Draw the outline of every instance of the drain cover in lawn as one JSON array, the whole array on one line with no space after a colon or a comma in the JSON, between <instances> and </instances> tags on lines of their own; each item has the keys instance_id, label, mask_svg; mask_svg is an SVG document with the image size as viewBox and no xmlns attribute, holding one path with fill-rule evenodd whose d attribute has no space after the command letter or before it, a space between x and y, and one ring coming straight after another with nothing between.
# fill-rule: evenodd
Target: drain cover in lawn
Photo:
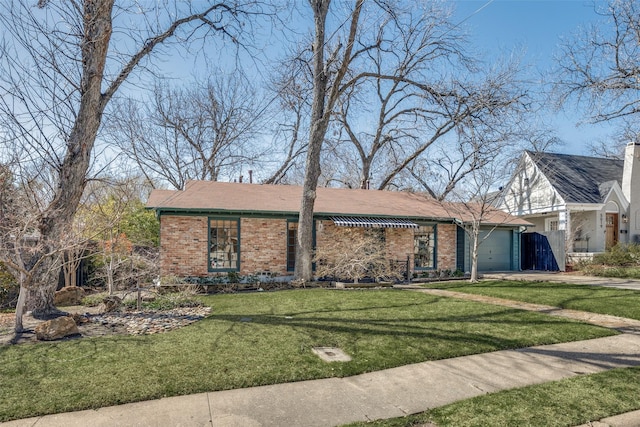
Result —
<instances>
[{"instance_id":1,"label":"drain cover in lawn","mask_svg":"<svg viewBox=\"0 0 640 427\"><path fill-rule=\"evenodd\" d=\"M346 362L351 360L351 357L342 350L338 348L332 347L315 347L311 350L323 360L329 362Z\"/></svg>"}]
</instances>

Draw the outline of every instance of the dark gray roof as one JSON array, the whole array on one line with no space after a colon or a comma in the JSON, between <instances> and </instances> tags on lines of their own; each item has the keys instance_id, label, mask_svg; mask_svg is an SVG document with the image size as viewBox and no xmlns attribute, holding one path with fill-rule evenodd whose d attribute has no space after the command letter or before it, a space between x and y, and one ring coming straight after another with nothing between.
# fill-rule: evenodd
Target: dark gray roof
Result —
<instances>
[{"instance_id":1,"label":"dark gray roof","mask_svg":"<svg viewBox=\"0 0 640 427\"><path fill-rule=\"evenodd\" d=\"M623 171L623 160L552 153L532 152L527 150L527 153L561 196L567 203L602 203L615 180L621 185Z\"/></svg>"}]
</instances>

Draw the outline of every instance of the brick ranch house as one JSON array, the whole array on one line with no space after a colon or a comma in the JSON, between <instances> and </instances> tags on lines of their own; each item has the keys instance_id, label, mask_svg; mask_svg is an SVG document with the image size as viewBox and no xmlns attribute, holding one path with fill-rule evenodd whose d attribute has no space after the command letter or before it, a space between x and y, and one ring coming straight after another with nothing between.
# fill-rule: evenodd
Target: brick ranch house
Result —
<instances>
[{"instance_id":1,"label":"brick ranch house","mask_svg":"<svg viewBox=\"0 0 640 427\"><path fill-rule=\"evenodd\" d=\"M160 221L161 263L161 274L182 277L205 277L233 271L241 275L267 274L273 276L292 276L294 269L297 225L302 190L301 186L190 181L182 191L153 190L146 205L155 211ZM417 272L440 269L469 271L471 266L469 254L469 238L459 224L461 220L442 204L421 194L359 189L318 188L315 206L315 246L320 247L338 239L346 226L364 231L376 230L380 233L390 260L407 261L411 272ZM519 270L519 236L528 222L497 210L486 226L498 226L481 247L479 270ZM459 213L462 205L453 205Z\"/></svg>"}]
</instances>

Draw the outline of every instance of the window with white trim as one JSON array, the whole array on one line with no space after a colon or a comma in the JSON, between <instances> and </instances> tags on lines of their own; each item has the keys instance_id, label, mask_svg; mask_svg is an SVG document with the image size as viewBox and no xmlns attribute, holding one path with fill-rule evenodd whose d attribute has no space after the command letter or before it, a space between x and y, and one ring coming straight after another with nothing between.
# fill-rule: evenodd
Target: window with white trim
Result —
<instances>
[{"instance_id":1,"label":"window with white trim","mask_svg":"<svg viewBox=\"0 0 640 427\"><path fill-rule=\"evenodd\" d=\"M545 231L555 231L559 230L559 221L560 220L556 219L549 218L545 220Z\"/></svg>"}]
</instances>

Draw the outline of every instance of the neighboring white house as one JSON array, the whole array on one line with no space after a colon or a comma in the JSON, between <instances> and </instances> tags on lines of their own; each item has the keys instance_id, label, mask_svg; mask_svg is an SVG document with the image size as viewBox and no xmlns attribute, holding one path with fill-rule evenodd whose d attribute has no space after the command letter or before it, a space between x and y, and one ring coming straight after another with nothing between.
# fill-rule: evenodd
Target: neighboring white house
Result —
<instances>
[{"instance_id":1,"label":"neighboring white house","mask_svg":"<svg viewBox=\"0 0 640 427\"><path fill-rule=\"evenodd\" d=\"M522 217L536 226L529 231L542 232L564 231L565 251L569 259L604 251L619 242L628 243L640 243L640 141L626 145L624 160L526 151L523 155L516 171L502 191L497 203L498 207L514 215Z\"/></svg>"}]
</instances>

